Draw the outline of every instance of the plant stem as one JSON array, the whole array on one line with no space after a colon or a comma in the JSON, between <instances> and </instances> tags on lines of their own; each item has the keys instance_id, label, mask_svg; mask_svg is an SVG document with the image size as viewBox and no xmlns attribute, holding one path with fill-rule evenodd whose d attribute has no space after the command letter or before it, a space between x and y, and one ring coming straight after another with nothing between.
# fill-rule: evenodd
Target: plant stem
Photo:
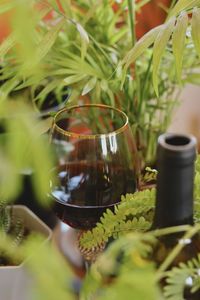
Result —
<instances>
[{"instance_id":1,"label":"plant stem","mask_svg":"<svg viewBox=\"0 0 200 300\"><path fill-rule=\"evenodd\" d=\"M135 25L136 24L135 19L135 11L134 6L135 8L135 3L132 3L136 1L134 0L126 0L128 1L129 21L130 19L130 27L132 42L132 46L134 46L136 42L136 38Z\"/></svg>"},{"instance_id":2,"label":"plant stem","mask_svg":"<svg viewBox=\"0 0 200 300\"><path fill-rule=\"evenodd\" d=\"M158 270L158 274L163 272L167 270L176 257L180 252L184 246L184 244L178 243L167 257L163 263L161 265ZM199 231L200 225L193 227L183 236L183 240L186 239L190 239Z\"/></svg>"},{"instance_id":3,"label":"plant stem","mask_svg":"<svg viewBox=\"0 0 200 300\"><path fill-rule=\"evenodd\" d=\"M178 0L172 0L170 7L169 11L170 10L175 6L175 5L177 1Z\"/></svg>"},{"instance_id":4,"label":"plant stem","mask_svg":"<svg viewBox=\"0 0 200 300\"><path fill-rule=\"evenodd\" d=\"M135 5L135 0L127 0L128 4L129 17L130 23L130 28L132 43L133 48L136 42L137 42L136 35L136 22ZM140 82L139 78L138 73L136 62L135 61L134 72L134 76L136 83L136 100L139 104L140 106ZM134 102L134 99L133 100Z\"/></svg>"}]
</instances>

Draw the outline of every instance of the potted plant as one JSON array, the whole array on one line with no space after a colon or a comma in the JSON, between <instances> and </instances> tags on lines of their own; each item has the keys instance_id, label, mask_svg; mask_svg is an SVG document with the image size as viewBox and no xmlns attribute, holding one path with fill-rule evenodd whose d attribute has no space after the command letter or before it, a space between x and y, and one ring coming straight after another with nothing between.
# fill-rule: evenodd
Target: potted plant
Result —
<instances>
[{"instance_id":1,"label":"potted plant","mask_svg":"<svg viewBox=\"0 0 200 300\"><path fill-rule=\"evenodd\" d=\"M79 102L79 94L88 95L87 101L103 102L118 106L127 112L132 123L132 128L138 143L138 149L143 152L145 164L153 161L152 154L156 146L155 139L159 133L165 129L174 101L169 102L169 95L173 95L175 84L175 72L177 72L179 80L184 51L185 56L183 82L199 79L198 70L192 69L200 64L195 49L199 49L199 37L198 33L199 15L199 1L180 0L176 4L174 0L166 23L148 33L140 40L136 42L133 28L134 12L132 12L131 1L123 2L116 18L108 1L103 1L101 6L94 5L88 10L89 2L73 2L68 6L69 2L62 1L64 13L59 10L56 1L51 1L40 14L40 19L43 14L54 8L57 12L57 21L38 25L38 18L34 18L37 22L32 26L27 18L25 23L32 27L23 28L23 38L19 33L13 37L9 37L1 46L1 51L4 55L2 79L7 78L7 82L2 86L2 101L13 90L27 86L38 85L42 79L46 79L49 75L53 77L54 83L69 85L73 86L71 101ZM101 240L105 240L113 235L118 237L118 232L139 229L149 229L151 217L151 210L154 206L154 198L155 190L153 189L126 196L119 209L115 211L116 215L109 212L102 218L102 224L92 232L85 236L82 246L86 248L92 247ZM141 287L136 299L141 299L144 294L144 278L148 279L147 299L154 299L158 292L154 284L154 279L157 274L153 268L142 260L138 250L142 251L149 240L148 236L135 233L133 240L139 241L139 248L130 247L135 255L127 270L127 264L125 264L123 276L127 275L126 279L134 280ZM86 281L86 294L88 298L96 288L105 284L97 262ZM119 253L124 240L119 239L117 244L113 244L109 257L100 261L100 265L112 269L110 264L116 261L116 257ZM32 31L34 34L33 47L26 48L28 44L21 42L20 54L24 57L13 56L12 50L15 43L28 39ZM40 151L44 151L45 146L31 144L32 148L37 150L36 165L43 175L47 169L41 171L45 152L41 155ZM23 143L27 143L25 138L18 143L21 134L15 140L15 152L9 146L11 156L17 164L24 159L16 157L20 152L16 145L24 146ZM121 216L140 211L147 214L147 218L137 218L130 222L125 222ZM122 277L118 282L121 294L130 298L130 290L127 289ZM16 18L20 16L22 6L13 4L16 11ZM129 22L120 22L125 13L125 21L130 17L131 31L127 26ZM167 48L167 55L163 57L162 68L158 69L165 48ZM177 274L183 274L187 273L189 267L185 266ZM176 58L176 69L175 71L172 51L172 47ZM30 13L32 7L23 2L25 8ZM115 291L116 285L110 287L110 293L107 298ZM124 9L128 2L129 8L129 15ZM192 41L188 23L192 25ZM161 126L157 119L152 119L159 114ZM38 142L31 130L29 131L34 138L34 143ZM14 182L12 175L10 171L8 178ZM106 299L98 288L97 297L102 295ZM125 242L129 242L132 238L126 236ZM153 75L153 87L150 80L151 74ZM41 68L45 71L42 74L37 70ZM38 179L37 191L41 186ZM184 39L185 35L187 43L185 48ZM47 85L45 92L52 87ZM195 6L191 20L191 11ZM132 32L127 37L127 31ZM127 53L127 47L132 50ZM196 73L190 74L191 69ZM198 202L196 207L198 216ZM17 125L16 121L11 128ZM8 164L5 170L9 171ZM158 70L160 76L156 77ZM4 10L10 7L4 6ZM169 40L173 35L173 41ZM68 18L70 13L72 18ZM101 24L106 20L106 24ZM154 43L154 48L150 47ZM142 239L145 243L140 243Z\"/></svg>"},{"instance_id":2,"label":"potted plant","mask_svg":"<svg viewBox=\"0 0 200 300\"><path fill-rule=\"evenodd\" d=\"M41 221L35 214L26 207L21 205L16 205L8 207L1 204L0 214L1 218L1 234L5 234L9 236L13 239L13 244L11 247L16 247L24 241L28 236L30 234L36 233L42 235L44 240L42 241L49 241L51 237L51 231L46 224ZM31 284L31 280L29 275L26 270L25 266L25 262L15 261L14 257L9 257L6 252L0 252L0 259L1 263L0 268L0 284L1 296L5 299L27 299L29 296Z\"/></svg>"},{"instance_id":3,"label":"potted plant","mask_svg":"<svg viewBox=\"0 0 200 300\"><path fill-rule=\"evenodd\" d=\"M14 37L9 36L2 45L0 53L3 55L2 78L7 76L8 82L1 87L5 95L12 91L21 89L26 86L37 86L40 81L46 82L44 88L37 97L38 102L48 93L64 86L72 86L72 93L69 103L84 101L109 104L120 108L128 114L132 129L141 158L141 167L154 164L156 139L161 132L165 131L169 123L171 114L177 102L179 91L182 83L190 82L199 76L197 70L199 65L198 50L198 8L193 11L192 18L190 14L194 7L198 6L198 2L172 1L167 18L165 23L153 29L137 41L135 31L136 21L135 16L136 12L142 9L140 3L136 2L133 9L132 1L122 1L118 6L117 13L113 7L113 1L103 1L97 5L95 1L91 5L90 1L62 2L62 11L57 1L41 2L44 4L41 11L31 10L31 6L27 6L26 10L37 16L36 22L31 25L32 31L37 25L38 40L41 42L30 41L31 48L27 56L23 55L23 64L18 64L17 59L13 59L13 51L16 41ZM53 9L55 18L48 21L38 23L38 18L40 19ZM21 53L27 50L21 42L25 35L17 40L21 45ZM16 22L20 11L20 7L15 7ZM33 72L38 64L40 72ZM29 56L37 57L30 62ZM25 33L30 36L30 30ZM83 96L88 98L83 100ZM51 81L46 80L50 77Z\"/></svg>"}]
</instances>

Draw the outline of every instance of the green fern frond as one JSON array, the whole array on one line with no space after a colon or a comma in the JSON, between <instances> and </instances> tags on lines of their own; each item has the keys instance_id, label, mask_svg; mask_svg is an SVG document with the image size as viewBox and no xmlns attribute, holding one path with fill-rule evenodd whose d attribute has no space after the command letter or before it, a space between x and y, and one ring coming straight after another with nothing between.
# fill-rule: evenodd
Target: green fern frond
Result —
<instances>
[{"instance_id":1,"label":"green fern frond","mask_svg":"<svg viewBox=\"0 0 200 300\"><path fill-rule=\"evenodd\" d=\"M122 201L119 205L115 206L114 212L108 210L104 213L96 227L89 231L83 234L80 240L80 247L86 249L90 248L95 247L103 243L108 241L110 237L116 238L120 235L129 231L145 231L150 228L150 222L148 219L149 213L153 210L155 201L155 189L150 190L146 190L132 194L127 194L126 196L122 196ZM147 216L147 219L144 217Z\"/></svg>"},{"instance_id":2,"label":"green fern frond","mask_svg":"<svg viewBox=\"0 0 200 300\"><path fill-rule=\"evenodd\" d=\"M12 232L13 242L13 246L16 246L21 244L24 238L24 230L25 232L24 226L21 219L17 219L15 222Z\"/></svg>"},{"instance_id":3,"label":"green fern frond","mask_svg":"<svg viewBox=\"0 0 200 300\"><path fill-rule=\"evenodd\" d=\"M21 219L14 220L13 215L13 208L7 205L5 201L0 201L0 235L1 233L3 237L9 236L10 239L14 248L22 243L22 242L24 238L24 225ZM15 264L14 260L8 258L6 253L4 251L0 250L0 265Z\"/></svg>"},{"instance_id":4,"label":"green fern frond","mask_svg":"<svg viewBox=\"0 0 200 300\"><path fill-rule=\"evenodd\" d=\"M11 215L9 209L6 205L6 202L2 200L1 202L0 200L0 230L6 234L9 232L11 225Z\"/></svg>"},{"instance_id":5,"label":"green fern frond","mask_svg":"<svg viewBox=\"0 0 200 300\"><path fill-rule=\"evenodd\" d=\"M166 281L167 285L164 288L164 296L169 300L184 299L184 291L188 290L192 293L196 292L200 287L200 283L198 271L200 267L200 255L198 255L198 257L191 260L186 263L180 263L178 267L175 267L166 273L167 276Z\"/></svg>"}]
</instances>

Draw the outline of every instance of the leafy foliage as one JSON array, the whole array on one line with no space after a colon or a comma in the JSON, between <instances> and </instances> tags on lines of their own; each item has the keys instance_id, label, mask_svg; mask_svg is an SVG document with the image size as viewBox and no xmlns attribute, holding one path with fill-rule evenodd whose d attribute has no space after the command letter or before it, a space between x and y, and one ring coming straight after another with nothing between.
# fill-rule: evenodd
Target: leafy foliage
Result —
<instances>
[{"instance_id":1,"label":"leafy foliage","mask_svg":"<svg viewBox=\"0 0 200 300\"><path fill-rule=\"evenodd\" d=\"M198 47L198 18L198 8L194 11L193 16L189 21L187 27L187 17L193 6L199 6L199 1L180 1L169 11L169 17L165 24L153 29L136 42L133 26L135 26L135 12L148 1L137 1L133 10L129 6L129 16L125 7L132 2L121 1L115 13L113 7L114 1L61 1L62 11L56 0L46 1L21 1L15 11L16 19L22 19L20 13L24 12L23 21L29 25L31 20L33 25L22 30L23 36L32 36L33 40L23 38L16 30L17 26L13 27L13 33L1 44L0 51L2 72L0 79L4 82L1 88L4 98L9 94L28 89L27 100L37 101L41 104L51 91L55 91L55 95L58 99L62 99L62 93L66 86L72 86L72 94L68 102L79 102L80 96L87 96L90 102L102 103L119 107L128 114L138 149L141 153L142 163L153 164L155 156L155 146L158 135L167 129L172 109L177 101L177 95L174 95L177 81L185 83L198 77L198 73L192 74L190 70L199 66L199 60L195 51ZM54 19L47 22L43 19L46 13L53 9L54 13ZM42 5L39 10L33 9L34 3ZM0 7L0 11L5 11L5 2ZM16 44L20 46L20 52L16 51ZM178 44L175 36L179 35ZM174 67L174 58L175 56L176 71ZM152 76L154 88L150 80ZM155 96L159 93L159 99Z\"/></svg>"},{"instance_id":2,"label":"leafy foliage","mask_svg":"<svg viewBox=\"0 0 200 300\"><path fill-rule=\"evenodd\" d=\"M39 197L44 202L48 187L48 175L52 165L51 156L47 140L40 136L45 124L39 122L30 109L17 101L12 102L10 97L16 99L19 94L22 99L42 102L53 90L60 100L64 89L68 85L74 87L70 101L78 102L80 94L87 95L91 102L101 102L117 106L128 113L139 151L141 150L146 162L152 162L152 155L155 151L157 136L166 129L170 114L176 102L173 95L177 77L180 82L199 82L199 73L190 74L190 70L199 66L199 0L179 0L171 9L166 23L148 33L133 46L134 35L130 38L129 23L125 9L126 1L119 4L119 12L114 14L111 5L113 1L97 1L93 0L81 1L60 0L64 11L59 10L58 2L54 0L45 1L19 1L13 0L0 2L0 12L3 13L15 8L15 15L13 19L13 33L0 45L0 74L1 94L0 104L1 124L5 130L5 134L1 135L0 170L1 199L14 200L21 187L19 172L25 168L35 168L34 184ZM87 249L110 239L119 237L92 266L83 288L82 299L120 299L125 296L129 299L133 292L136 299L161 299L157 281L163 274L157 272L154 265L146 261L146 257L151 251L151 246L156 242L155 233L142 234L138 232L150 229L154 206L155 189L123 197L122 203L115 208L115 213L107 211L95 229L82 237L81 246ZM34 290L35 299L55 299L55 291L58 299L75 299L71 289L71 269L65 264L56 251L45 244L41 248L41 240L36 238L30 239L23 246L15 247L7 236L0 235L0 249L14 259L32 257L27 263L30 269L34 273L39 291ZM194 268L199 269L199 259L180 266L183 276L178 277L178 268L167 274L169 279L169 288L165 290L166 297L179 297L182 292L184 279L187 273L195 279L195 288L200 287ZM196 165L197 171L195 179L195 218L197 222L200 218L199 195L199 158ZM55 16L54 20L47 22L42 18L53 8ZM8 228L9 216L3 215L4 228ZM145 1L141 1L135 5L138 10ZM34 6L39 3L44 5L37 11ZM154 73L154 88L149 80ZM177 44L177 34L181 42ZM173 68L175 56L176 70ZM156 98L155 90L160 95ZM134 230L133 234L126 233ZM10 99L6 102L8 94ZM159 49L154 45L160 45ZM155 50L159 55L155 56Z\"/></svg>"},{"instance_id":3,"label":"leafy foliage","mask_svg":"<svg viewBox=\"0 0 200 300\"><path fill-rule=\"evenodd\" d=\"M108 209L103 215L100 220L96 227L89 231L83 234L80 240L80 247L87 249L98 246L109 241L110 236L115 239L124 234L131 231L146 231L151 227L155 205L155 188L151 189L146 189L142 191L139 191L133 194L126 194L126 196L122 196L120 204L115 206L114 212ZM200 156L199 154L196 161L195 170L195 182L194 187L195 207L194 216L197 224L199 222L200 210L200 192L199 188L200 184Z\"/></svg>"},{"instance_id":4,"label":"leafy foliage","mask_svg":"<svg viewBox=\"0 0 200 300\"><path fill-rule=\"evenodd\" d=\"M155 189L150 190L145 190L141 192L137 192L134 194L127 194L126 197L122 196L122 201L119 205L115 206L114 212L108 209L103 215L100 220L96 227L91 231L84 233L80 241L80 246L86 248L91 248L96 246L101 245L101 243L107 242L110 237L116 238L120 235L128 232L129 231L137 231L135 230L145 231L150 228L151 212L154 207ZM144 215L148 216L145 220Z\"/></svg>"},{"instance_id":5,"label":"leafy foliage","mask_svg":"<svg viewBox=\"0 0 200 300\"><path fill-rule=\"evenodd\" d=\"M14 222L12 212L12 207L7 207L6 202L1 201L0 204L0 234L5 237L7 234L10 238L12 247L16 247L16 246L20 245L23 240L24 236L24 233L25 229L23 225L22 220L19 219ZM15 261L11 258L7 257L6 253L0 251L0 266L5 265L12 265Z\"/></svg>"},{"instance_id":6,"label":"leafy foliage","mask_svg":"<svg viewBox=\"0 0 200 300\"><path fill-rule=\"evenodd\" d=\"M0 143L1 147L0 152L0 195L1 199L5 199L7 201L11 201L15 200L22 187L22 173L28 170L34 170L33 183L36 188L36 193L38 200L41 200L43 204L49 204L49 200L46 196L49 191L49 185L50 171L53 165L53 155L52 155L48 140L48 136L42 135L44 128L43 122L39 122L33 113L28 107L18 100L15 102L10 101L0 103L1 125L4 131L0 136Z\"/></svg>"},{"instance_id":7,"label":"leafy foliage","mask_svg":"<svg viewBox=\"0 0 200 300\"><path fill-rule=\"evenodd\" d=\"M157 299L158 288L157 288L154 276L154 270L153 265L143 258L151 252L151 247L150 245L155 243L155 240L153 236L149 234L140 235L140 234L135 233L126 235L126 237L122 237L111 244L105 253L93 264L84 284L82 294L82 299L120 299L125 296L129 299L131 290L132 299ZM144 279L144 273L147 280L145 284L145 291L143 287Z\"/></svg>"},{"instance_id":8,"label":"leafy foliage","mask_svg":"<svg viewBox=\"0 0 200 300\"><path fill-rule=\"evenodd\" d=\"M183 298L184 290L188 288L189 289L191 290L191 293L195 293L199 288L200 290L199 274L198 272L200 264L200 257L198 254L198 257L192 259L186 263L180 263L178 267L174 267L173 269L168 272L166 272L167 279L166 280L167 284L164 289L164 294L166 298L170 300L175 299L181 299ZM192 288L191 286L192 283Z\"/></svg>"}]
</instances>

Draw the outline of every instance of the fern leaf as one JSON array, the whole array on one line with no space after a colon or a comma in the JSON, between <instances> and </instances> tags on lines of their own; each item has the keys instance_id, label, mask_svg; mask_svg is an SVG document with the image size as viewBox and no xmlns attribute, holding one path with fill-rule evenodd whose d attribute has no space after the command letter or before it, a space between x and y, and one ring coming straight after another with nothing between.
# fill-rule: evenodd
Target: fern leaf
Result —
<instances>
[{"instance_id":1,"label":"fern leaf","mask_svg":"<svg viewBox=\"0 0 200 300\"><path fill-rule=\"evenodd\" d=\"M144 216L148 215L148 212L152 210L154 206L155 198L155 189L147 190L133 194L127 194L126 196L122 196L122 201L119 205L115 206L114 212L108 210L104 213L96 227L89 231L83 234L80 240L80 247L87 249L100 245L104 242L106 243L110 237L117 238L119 234L121 235L126 233L129 231L137 231L135 230L143 231L147 230L150 226L150 221L146 220Z\"/></svg>"},{"instance_id":2,"label":"fern leaf","mask_svg":"<svg viewBox=\"0 0 200 300\"><path fill-rule=\"evenodd\" d=\"M192 294L200 288L200 284L198 271L200 267L200 255L198 255L198 257L192 259L185 263L180 263L177 267L171 268L173 269L167 272L166 273L166 281L167 285L164 288L164 295L168 300L183 299L183 296L185 288L189 289Z\"/></svg>"}]
</instances>

